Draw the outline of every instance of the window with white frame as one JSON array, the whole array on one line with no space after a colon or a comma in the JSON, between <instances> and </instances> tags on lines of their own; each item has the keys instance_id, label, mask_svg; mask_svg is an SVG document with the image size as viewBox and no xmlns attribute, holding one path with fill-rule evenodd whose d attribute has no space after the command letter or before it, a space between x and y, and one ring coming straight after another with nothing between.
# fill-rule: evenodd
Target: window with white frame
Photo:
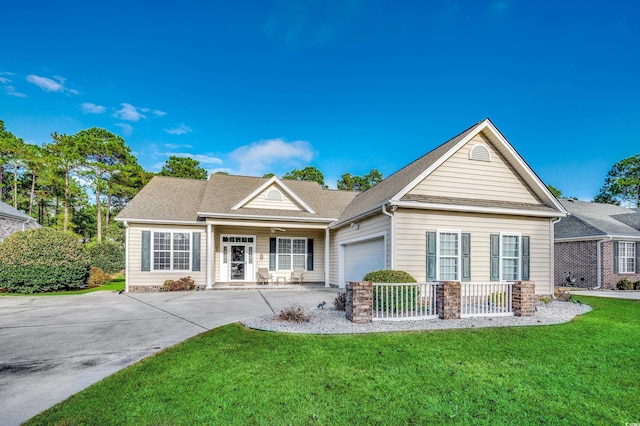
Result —
<instances>
[{"instance_id":1,"label":"window with white frame","mask_svg":"<svg viewBox=\"0 0 640 426\"><path fill-rule=\"evenodd\" d=\"M153 270L190 270L190 233L186 232L153 232Z\"/></svg>"},{"instance_id":2,"label":"window with white frame","mask_svg":"<svg viewBox=\"0 0 640 426\"><path fill-rule=\"evenodd\" d=\"M438 275L437 280L460 280L460 231L440 231L438 234L437 245Z\"/></svg>"},{"instance_id":3,"label":"window with white frame","mask_svg":"<svg viewBox=\"0 0 640 426\"><path fill-rule=\"evenodd\" d=\"M502 234L501 237L501 272L501 280L520 280L521 251L520 244L521 239L520 235L508 234Z\"/></svg>"},{"instance_id":4,"label":"window with white frame","mask_svg":"<svg viewBox=\"0 0 640 426\"><path fill-rule=\"evenodd\" d=\"M304 238L277 238L277 249L276 254L277 270L281 270L306 269L307 247L307 240Z\"/></svg>"},{"instance_id":5,"label":"window with white frame","mask_svg":"<svg viewBox=\"0 0 640 426\"><path fill-rule=\"evenodd\" d=\"M635 273L636 267L636 242L627 242L620 241L618 244L618 273Z\"/></svg>"}]
</instances>

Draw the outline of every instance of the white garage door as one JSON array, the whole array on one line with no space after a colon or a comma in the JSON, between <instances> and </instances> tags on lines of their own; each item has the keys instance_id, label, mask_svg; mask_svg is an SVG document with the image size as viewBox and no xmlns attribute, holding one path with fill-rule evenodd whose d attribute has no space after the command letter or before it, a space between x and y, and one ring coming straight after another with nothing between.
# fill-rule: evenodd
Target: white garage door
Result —
<instances>
[{"instance_id":1,"label":"white garage door","mask_svg":"<svg viewBox=\"0 0 640 426\"><path fill-rule=\"evenodd\" d=\"M364 241L345 245L345 281L361 281L366 274L372 271L386 269L385 260L384 238L377 239Z\"/></svg>"}]
</instances>

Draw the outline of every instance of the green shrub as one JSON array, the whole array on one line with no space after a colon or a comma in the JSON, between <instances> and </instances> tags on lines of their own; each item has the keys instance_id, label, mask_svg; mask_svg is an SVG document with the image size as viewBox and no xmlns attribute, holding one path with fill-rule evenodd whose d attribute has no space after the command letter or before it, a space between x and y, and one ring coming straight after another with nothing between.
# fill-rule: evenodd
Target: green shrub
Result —
<instances>
[{"instance_id":1,"label":"green shrub","mask_svg":"<svg viewBox=\"0 0 640 426\"><path fill-rule=\"evenodd\" d=\"M91 266L99 268L110 275L122 271L125 267L125 249L118 243L110 241L105 241L101 243L95 243L87 246L86 250L90 258Z\"/></svg>"},{"instance_id":2,"label":"green shrub","mask_svg":"<svg viewBox=\"0 0 640 426\"><path fill-rule=\"evenodd\" d=\"M502 306L506 305L507 299L507 293L505 292L500 292L496 293L491 293L488 297L488 303L491 305Z\"/></svg>"},{"instance_id":3,"label":"green shrub","mask_svg":"<svg viewBox=\"0 0 640 426\"><path fill-rule=\"evenodd\" d=\"M412 287L408 289L398 289L392 286L386 286L382 288L373 288L373 308L379 311L405 312L408 309L412 309L411 305L415 303L419 297L419 291L417 287ZM416 283L415 278L405 271L393 270L380 270L371 272L364 276L363 281L369 281L375 283ZM407 300L412 303L407 306Z\"/></svg>"},{"instance_id":4,"label":"green shrub","mask_svg":"<svg viewBox=\"0 0 640 426\"><path fill-rule=\"evenodd\" d=\"M341 292L340 291L334 300L334 307L339 311L345 311L346 309L346 292Z\"/></svg>"},{"instance_id":5,"label":"green shrub","mask_svg":"<svg viewBox=\"0 0 640 426\"><path fill-rule=\"evenodd\" d=\"M636 281L635 281L633 285L634 290L640 290L640 280Z\"/></svg>"},{"instance_id":6,"label":"green shrub","mask_svg":"<svg viewBox=\"0 0 640 426\"><path fill-rule=\"evenodd\" d=\"M110 275L104 272L102 269L92 266L90 269L89 276L87 280L87 287L97 287L101 286L110 280Z\"/></svg>"},{"instance_id":7,"label":"green shrub","mask_svg":"<svg viewBox=\"0 0 640 426\"><path fill-rule=\"evenodd\" d=\"M369 282L380 283L414 283L417 281L410 274L404 271L394 270L379 270L377 271L370 272L364 276L363 281Z\"/></svg>"},{"instance_id":8,"label":"green shrub","mask_svg":"<svg viewBox=\"0 0 640 426\"><path fill-rule=\"evenodd\" d=\"M39 228L13 233L0 246L0 282L6 291L17 293L27 293L45 292L77 289L83 287L89 272L89 259L80 242L70 234L49 228Z\"/></svg>"},{"instance_id":9,"label":"green shrub","mask_svg":"<svg viewBox=\"0 0 640 426\"><path fill-rule=\"evenodd\" d=\"M166 280L163 285L162 288L163 291L191 291L195 289L195 283L193 279L189 276L174 280Z\"/></svg>"},{"instance_id":10,"label":"green shrub","mask_svg":"<svg viewBox=\"0 0 640 426\"><path fill-rule=\"evenodd\" d=\"M619 290L631 290L634 288L634 284L627 278L623 278L616 283L616 288Z\"/></svg>"}]
</instances>

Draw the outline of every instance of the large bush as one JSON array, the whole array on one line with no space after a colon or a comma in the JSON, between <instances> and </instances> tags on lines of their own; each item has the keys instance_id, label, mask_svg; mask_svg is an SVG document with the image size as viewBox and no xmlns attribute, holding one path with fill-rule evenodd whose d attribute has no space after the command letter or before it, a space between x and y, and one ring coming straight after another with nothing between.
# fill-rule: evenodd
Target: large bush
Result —
<instances>
[{"instance_id":1,"label":"large bush","mask_svg":"<svg viewBox=\"0 0 640 426\"><path fill-rule=\"evenodd\" d=\"M418 300L419 292L417 287L404 288L401 290L391 286L385 286L384 288L373 288L373 307L378 311L391 312L403 312L409 309L407 301L414 301ZM380 270L367 273L364 277L363 281L378 283L416 283L415 278L405 271L393 270Z\"/></svg>"},{"instance_id":2,"label":"large bush","mask_svg":"<svg viewBox=\"0 0 640 426\"><path fill-rule=\"evenodd\" d=\"M89 259L80 242L74 237L69 234L49 228L39 228L13 233L0 246L0 286L9 292L24 293L31 293L77 289L83 287L89 272Z\"/></svg>"},{"instance_id":3,"label":"large bush","mask_svg":"<svg viewBox=\"0 0 640 426\"><path fill-rule=\"evenodd\" d=\"M122 271L125 267L125 249L118 243L110 241L106 241L101 243L97 243L87 246L86 250L90 259L91 266L98 268L109 274L113 274L117 272Z\"/></svg>"}]
</instances>

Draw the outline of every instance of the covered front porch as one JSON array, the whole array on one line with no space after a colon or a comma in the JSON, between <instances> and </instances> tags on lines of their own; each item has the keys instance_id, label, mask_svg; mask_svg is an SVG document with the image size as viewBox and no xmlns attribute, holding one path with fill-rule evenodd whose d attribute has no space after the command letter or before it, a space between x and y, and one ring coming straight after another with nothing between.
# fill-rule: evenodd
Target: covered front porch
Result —
<instances>
[{"instance_id":1,"label":"covered front porch","mask_svg":"<svg viewBox=\"0 0 640 426\"><path fill-rule=\"evenodd\" d=\"M328 234L326 223L307 223L288 221L256 221L207 219L207 254L206 258L207 264L206 289L227 289L288 288L299 285L328 286L327 262Z\"/></svg>"}]
</instances>

